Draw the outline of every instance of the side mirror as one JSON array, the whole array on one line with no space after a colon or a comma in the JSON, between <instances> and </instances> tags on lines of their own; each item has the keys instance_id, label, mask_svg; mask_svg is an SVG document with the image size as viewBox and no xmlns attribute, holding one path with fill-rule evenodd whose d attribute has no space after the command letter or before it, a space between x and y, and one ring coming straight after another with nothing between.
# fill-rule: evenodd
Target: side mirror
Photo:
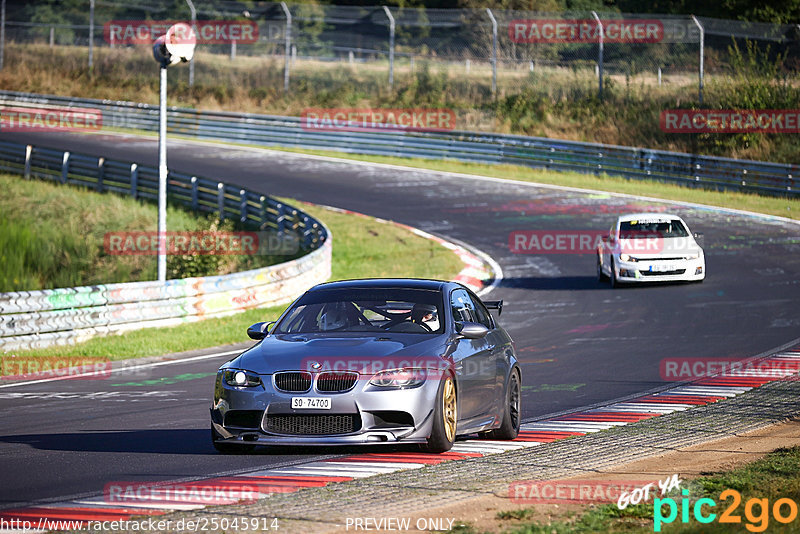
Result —
<instances>
[{"instance_id":1,"label":"side mirror","mask_svg":"<svg viewBox=\"0 0 800 534\"><path fill-rule=\"evenodd\" d=\"M469 339L479 339L484 337L488 334L489 330L487 327L481 324L472 322L465 322L461 323L457 323L457 331L460 336Z\"/></svg>"},{"instance_id":2,"label":"side mirror","mask_svg":"<svg viewBox=\"0 0 800 534\"><path fill-rule=\"evenodd\" d=\"M256 323L247 328L247 334L249 338L256 340L260 340L267 336L270 327L275 324L275 320L271 322L262 322Z\"/></svg>"}]
</instances>

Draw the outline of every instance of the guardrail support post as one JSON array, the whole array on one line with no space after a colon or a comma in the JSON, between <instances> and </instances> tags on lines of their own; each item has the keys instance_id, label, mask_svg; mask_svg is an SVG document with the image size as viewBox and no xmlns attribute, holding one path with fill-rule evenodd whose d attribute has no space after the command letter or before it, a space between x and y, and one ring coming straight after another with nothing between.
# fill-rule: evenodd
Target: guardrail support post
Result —
<instances>
[{"instance_id":1,"label":"guardrail support post","mask_svg":"<svg viewBox=\"0 0 800 534\"><path fill-rule=\"evenodd\" d=\"M492 55L491 59L492 71L492 93L496 95L497 87L497 30L498 32L497 21L490 8L486 8L486 11L490 18L492 23Z\"/></svg>"},{"instance_id":2,"label":"guardrail support post","mask_svg":"<svg viewBox=\"0 0 800 534\"><path fill-rule=\"evenodd\" d=\"M248 207L247 202L247 190L241 189L239 193L240 195L240 222L244 223L247 219L247 211Z\"/></svg>"},{"instance_id":3,"label":"guardrail support post","mask_svg":"<svg viewBox=\"0 0 800 534\"><path fill-rule=\"evenodd\" d=\"M71 152L67 151L63 153L62 164L61 180L62 184L66 184L68 180L69 167L70 157L70 153Z\"/></svg>"},{"instance_id":4,"label":"guardrail support post","mask_svg":"<svg viewBox=\"0 0 800 534\"><path fill-rule=\"evenodd\" d=\"M389 20L389 31L390 29L389 38L389 84L390 88L393 87L394 54L395 50L395 20L388 7L383 5L384 12Z\"/></svg>"},{"instance_id":5,"label":"guardrail support post","mask_svg":"<svg viewBox=\"0 0 800 534\"><path fill-rule=\"evenodd\" d=\"M597 62L598 70L598 98L603 99L603 64L604 42L604 27L599 17L595 11L591 11L593 16L598 25L598 58Z\"/></svg>"},{"instance_id":6,"label":"guardrail support post","mask_svg":"<svg viewBox=\"0 0 800 534\"><path fill-rule=\"evenodd\" d=\"M131 176L130 180L131 182L131 195L134 199L138 199L138 166L136 163L132 163L130 168Z\"/></svg>"},{"instance_id":7,"label":"guardrail support post","mask_svg":"<svg viewBox=\"0 0 800 534\"><path fill-rule=\"evenodd\" d=\"M284 204L280 203L276 205L277 210L277 214L276 219L277 230L280 235L283 235L285 228L285 219L286 217Z\"/></svg>"},{"instance_id":8,"label":"guardrail support post","mask_svg":"<svg viewBox=\"0 0 800 534\"><path fill-rule=\"evenodd\" d=\"M31 179L31 164L33 145L27 145L25 153L24 174L24 179Z\"/></svg>"},{"instance_id":9,"label":"guardrail support post","mask_svg":"<svg viewBox=\"0 0 800 534\"><path fill-rule=\"evenodd\" d=\"M220 221L223 221L225 217L224 206L225 208L225 197L224 184L219 181L218 186L218 203L219 217Z\"/></svg>"},{"instance_id":10,"label":"guardrail support post","mask_svg":"<svg viewBox=\"0 0 800 534\"><path fill-rule=\"evenodd\" d=\"M697 18L693 15L691 15L692 20L699 30L700 31L699 54L699 103L701 106L703 103L704 75L704 28Z\"/></svg>"},{"instance_id":11,"label":"guardrail support post","mask_svg":"<svg viewBox=\"0 0 800 534\"><path fill-rule=\"evenodd\" d=\"M191 176L191 204L193 212L198 210L198 180L196 176Z\"/></svg>"},{"instance_id":12,"label":"guardrail support post","mask_svg":"<svg viewBox=\"0 0 800 534\"><path fill-rule=\"evenodd\" d=\"M105 158L99 156L98 161L98 168L96 190L98 192L103 192L104 169L105 170L104 162L105 164Z\"/></svg>"},{"instance_id":13,"label":"guardrail support post","mask_svg":"<svg viewBox=\"0 0 800 534\"><path fill-rule=\"evenodd\" d=\"M259 210L260 228L263 229L263 225L267 220L266 197L262 195L259 200L260 202Z\"/></svg>"},{"instance_id":14,"label":"guardrail support post","mask_svg":"<svg viewBox=\"0 0 800 534\"><path fill-rule=\"evenodd\" d=\"M285 42L285 54L284 77L284 91L288 92L289 88L290 74L290 60L291 36L292 16L288 7L284 1L280 3L286 17Z\"/></svg>"}]
</instances>

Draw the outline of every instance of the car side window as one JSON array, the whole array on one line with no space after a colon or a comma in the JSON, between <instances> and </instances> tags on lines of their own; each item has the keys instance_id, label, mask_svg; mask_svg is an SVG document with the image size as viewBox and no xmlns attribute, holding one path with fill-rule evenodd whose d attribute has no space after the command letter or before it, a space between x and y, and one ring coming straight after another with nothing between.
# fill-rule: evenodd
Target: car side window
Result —
<instances>
[{"instance_id":1,"label":"car side window","mask_svg":"<svg viewBox=\"0 0 800 534\"><path fill-rule=\"evenodd\" d=\"M476 322L476 318L474 305L467 292L462 289L458 289L453 291L450 298L453 318L455 322Z\"/></svg>"},{"instance_id":2,"label":"car side window","mask_svg":"<svg viewBox=\"0 0 800 534\"><path fill-rule=\"evenodd\" d=\"M490 314L478 297L473 294L470 294L471 300L472 301L475 314L476 322L484 325L490 330L494 328L493 320Z\"/></svg>"}]
</instances>

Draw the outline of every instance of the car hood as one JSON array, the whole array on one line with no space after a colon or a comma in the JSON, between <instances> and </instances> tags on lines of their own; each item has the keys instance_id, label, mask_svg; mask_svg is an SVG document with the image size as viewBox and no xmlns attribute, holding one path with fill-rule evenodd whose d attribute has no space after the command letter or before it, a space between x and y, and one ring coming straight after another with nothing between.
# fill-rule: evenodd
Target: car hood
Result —
<instances>
[{"instance_id":1,"label":"car hood","mask_svg":"<svg viewBox=\"0 0 800 534\"><path fill-rule=\"evenodd\" d=\"M277 371L294 370L322 371L327 370L355 370L363 374L403 367L440 367L446 346L446 335L411 334L349 335L335 336L315 334L279 334L269 336L230 362L228 366L247 370L260 374L270 374Z\"/></svg>"}]
</instances>

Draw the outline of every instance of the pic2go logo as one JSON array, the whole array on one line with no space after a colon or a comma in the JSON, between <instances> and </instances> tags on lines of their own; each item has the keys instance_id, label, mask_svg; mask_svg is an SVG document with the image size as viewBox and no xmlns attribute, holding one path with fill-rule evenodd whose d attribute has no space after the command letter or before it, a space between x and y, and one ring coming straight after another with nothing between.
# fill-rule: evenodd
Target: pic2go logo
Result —
<instances>
[{"instance_id":1,"label":"pic2go logo","mask_svg":"<svg viewBox=\"0 0 800 534\"><path fill-rule=\"evenodd\" d=\"M769 527L770 511L773 518L780 523L785 524L793 522L798 516L798 506L796 502L788 498L782 498L775 501L770 510L769 499L763 498L750 498L744 504L744 514L747 521L745 528L751 532L763 532ZM700 498L691 505L688 496L690 491L683 489L680 508L681 522L685 524L690 522L690 510L696 521L705 524L711 523L717 518L717 514L709 511L717 506L716 502L709 498ZM673 523L677 518L679 510L678 505L673 498L655 498L653 503L654 515L654 532L661 532L663 524ZM741 495L737 490L729 489L722 492L719 497L720 501L726 501L730 498L732 502L719 516L718 523L742 524L742 518L735 513L742 501ZM663 513L665 505L669 511L666 517Z\"/></svg>"}]
</instances>

